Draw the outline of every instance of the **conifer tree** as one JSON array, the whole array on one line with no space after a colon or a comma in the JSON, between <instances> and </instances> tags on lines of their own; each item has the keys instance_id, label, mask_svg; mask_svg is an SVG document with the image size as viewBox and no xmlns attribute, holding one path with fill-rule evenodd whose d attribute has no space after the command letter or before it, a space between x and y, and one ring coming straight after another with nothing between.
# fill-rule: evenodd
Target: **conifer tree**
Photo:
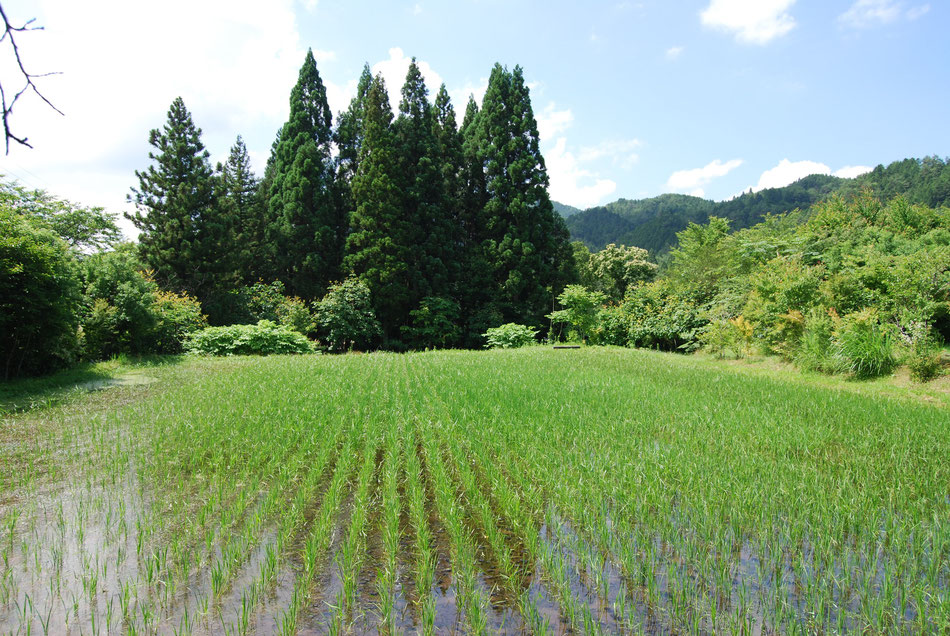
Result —
<instances>
[{"instance_id":1,"label":"conifer tree","mask_svg":"<svg viewBox=\"0 0 950 636\"><path fill-rule=\"evenodd\" d=\"M410 309L409 282L409 264L411 259L413 232L412 222L404 214L402 197L403 187L392 126L393 117L384 80L378 74L371 83L364 103L363 136L352 186L353 209L350 219L350 231L346 243L345 270L360 277L369 286L376 316L380 321L390 346L396 345L403 325L407 324Z\"/></svg>"},{"instance_id":2,"label":"conifer tree","mask_svg":"<svg viewBox=\"0 0 950 636\"><path fill-rule=\"evenodd\" d=\"M484 162L479 154L479 139L478 130L479 107L474 97L470 95L460 131L462 142L461 176L463 184L463 192L460 198L462 222L468 247L463 267L461 296L462 314L466 319L464 331L464 345L470 347L481 347L484 343L483 333L489 328L497 326L504 322L503 317L494 300L497 294L493 271L485 254L485 242L488 236L484 214L484 209L487 202L485 170Z\"/></svg>"},{"instance_id":3,"label":"conifer tree","mask_svg":"<svg viewBox=\"0 0 950 636\"><path fill-rule=\"evenodd\" d=\"M217 185L218 207L228 227L227 240L218 257L228 262L226 280L234 286L252 283L257 280L258 263L266 259L263 249L264 218L258 194L258 181L251 168L249 155L242 137L238 135L226 162L217 166Z\"/></svg>"},{"instance_id":4,"label":"conifer tree","mask_svg":"<svg viewBox=\"0 0 950 636\"><path fill-rule=\"evenodd\" d=\"M145 171L135 171L139 184L128 198L138 208L134 214L124 214L140 232L139 247L142 260L153 271L156 281L166 289L189 292L203 299L211 292L218 269L220 243L226 235L226 229L216 207L213 186L214 181L208 153L200 139L201 130L195 126L183 100L179 97L172 101L164 128L150 130L149 144L155 149L148 154L153 163Z\"/></svg>"},{"instance_id":5,"label":"conifer tree","mask_svg":"<svg viewBox=\"0 0 950 636\"><path fill-rule=\"evenodd\" d=\"M521 68L517 66L511 73L497 63L492 71L473 135L476 155L485 172L486 186L483 220L486 234L482 244L498 292L494 304L505 320L540 325L554 297L568 280L571 255L567 227L554 211L547 192L548 180L545 164L540 152L537 127Z\"/></svg>"},{"instance_id":6,"label":"conifer tree","mask_svg":"<svg viewBox=\"0 0 950 636\"><path fill-rule=\"evenodd\" d=\"M356 95L351 101L347 110L340 114L334 137L338 149L337 166L337 180L343 199L344 210L353 210L350 188L357 168L360 147L362 143L363 133L363 119L364 103L373 79L368 63L364 65L357 87Z\"/></svg>"},{"instance_id":7,"label":"conifer tree","mask_svg":"<svg viewBox=\"0 0 950 636\"><path fill-rule=\"evenodd\" d=\"M277 277L284 282L289 293L307 298L317 298L325 292L328 283L339 276L345 225L345 219L334 183L334 173L331 158L331 131L332 119L324 87L312 53L309 49L290 98L290 117L283 127L274 149L272 179L269 184L267 237Z\"/></svg>"},{"instance_id":8,"label":"conifer tree","mask_svg":"<svg viewBox=\"0 0 950 636\"><path fill-rule=\"evenodd\" d=\"M403 192L404 215L412 227L410 261L409 265L410 303L415 309L426 296L449 298L455 267L451 257L454 253L454 226L442 178L442 164L434 128L435 118L427 96L427 90L420 70L413 57L402 90L399 116L394 125L394 133L400 172L405 185ZM426 343L412 343L420 346Z\"/></svg>"}]
</instances>

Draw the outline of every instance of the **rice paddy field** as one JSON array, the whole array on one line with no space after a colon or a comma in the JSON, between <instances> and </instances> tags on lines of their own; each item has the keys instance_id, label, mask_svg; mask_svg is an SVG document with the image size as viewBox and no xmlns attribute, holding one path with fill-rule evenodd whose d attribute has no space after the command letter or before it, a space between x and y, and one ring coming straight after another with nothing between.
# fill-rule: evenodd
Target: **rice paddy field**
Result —
<instances>
[{"instance_id":1,"label":"rice paddy field","mask_svg":"<svg viewBox=\"0 0 950 636\"><path fill-rule=\"evenodd\" d=\"M950 409L945 401L879 393L857 384L800 381L674 355L604 347L561 352L539 347L521 350L186 360L141 370L136 381L108 382L59 402L4 416L0 428L0 633L281 634L305 633L937 633L950 631Z\"/></svg>"}]
</instances>

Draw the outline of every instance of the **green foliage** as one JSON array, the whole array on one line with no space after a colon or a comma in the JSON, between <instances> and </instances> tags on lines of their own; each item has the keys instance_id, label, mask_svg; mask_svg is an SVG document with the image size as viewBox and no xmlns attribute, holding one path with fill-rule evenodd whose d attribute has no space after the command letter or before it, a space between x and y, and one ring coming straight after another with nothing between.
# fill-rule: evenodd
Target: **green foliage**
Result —
<instances>
[{"instance_id":1,"label":"green foliage","mask_svg":"<svg viewBox=\"0 0 950 636\"><path fill-rule=\"evenodd\" d=\"M209 327L191 334L188 343L188 351L192 353L221 356L240 355L298 354L314 352L313 344L303 335L291 329L266 320L262 320L254 325L236 325Z\"/></svg>"},{"instance_id":2,"label":"green foliage","mask_svg":"<svg viewBox=\"0 0 950 636\"><path fill-rule=\"evenodd\" d=\"M365 349L372 345L380 336L382 331L372 308L370 288L363 281L355 277L349 277L341 283L331 286L325 297L315 304L315 325L321 340L332 351L340 352L355 349Z\"/></svg>"},{"instance_id":3,"label":"green foliage","mask_svg":"<svg viewBox=\"0 0 950 636\"><path fill-rule=\"evenodd\" d=\"M713 320L699 332L698 339L705 350L716 355L720 358L724 357L727 352L731 352L734 358L740 359L749 353L752 340L753 330L752 324L745 320L741 315L735 318L720 318Z\"/></svg>"},{"instance_id":4,"label":"green foliage","mask_svg":"<svg viewBox=\"0 0 950 636\"><path fill-rule=\"evenodd\" d=\"M155 290L154 299L150 309L155 316L155 324L153 337L154 343L152 351L156 353L172 354L184 351L184 344L191 334L208 326L208 322L197 299L183 293Z\"/></svg>"},{"instance_id":5,"label":"green foliage","mask_svg":"<svg viewBox=\"0 0 950 636\"><path fill-rule=\"evenodd\" d=\"M639 285L629 291L622 305L622 310L627 321L629 346L660 349L669 351L694 349L697 345L696 337L699 331L706 323L696 302L667 279L661 279L656 281Z\"/></svg>"},{"instance_id":6,"label":"green foliage","mask_svg":"<svg viewBox=\"0 0 950 636\"><path fill-rule=\"evenodd\" d=\"M77 352L77 338L79 284L74 257L66 243L51 230L29 217L17 213L5 203L0 203L0 366L0 376L4 379L47 372L66 365L74 360Z\"/></svg>"},{"instance_id":7,"label":"green foliage","mask_svg":"<svg viewBox=\"0 0 950 636\"><path fill-rule=\"evenodd\" d=\"M216 190L217 204L224 228L224 235L219 246L219 257L222 261L222 281L232 286L245 282L249 283L264 275L268 254L265 235L265 209L258 189L259 182L252 172L249 156L243 138L239 134L225 163L216 166Z\"/></svg>"},{"instance_id":8,"label":"green foliage","mask_svg":"<svg viewBox=\"0 0 950 636\"><path fill-rule=\"evenodd\" d=\"M538 343L536 337L539 332L527 326L515 323L507 323L500 326L487 329L483 335L485 339L487 347L491 349L500 348L518 348Z\"/></svg>"},{"instance_id":9,"label":"green foliage","mask_svg":"<svg viewBox=\"0 0 950 636\"><path fill-rule=\"evenodd\" d=\"M57 198L40 189L28 190L15 182L0 182L0 205L6 205L11 209L32 219L38 224L50 229L61 238L74 250L80 253L89 253L103 250L113 246L121 240L122 234L116 223L116 214L106 212L102 207L84 207Z\"/></svg>"},{"instance_id":10,"label":"green foliage","mask_svg":"<svg viewBox=\"0 0 950 636\"><path fill-rule=\"evenodd\" d=\"M268 223L265 234L271 251L275 276L286 284L289 293L311 300L322 296L330 282L338 277L343 254L346 220L331 158L332 117L327 101L326 90L318 71L313 53L309 49L290 97L290 115L274 145L271 174L268 183Z\"/></svg>"},{"instance_id":11,"label":"green foliage","mask_svg":"<svg viewBox=\"0 0 950 636\"><path fill-rule=\"evenodd\" d=\"M803 329L799 341L799 345L794 354L794 362L801 370L826 373L835 373L841 370L840 359L835 356L833 345L833 341L836 325L841 321L835 312L813 307L804 319Z\"/></svg>"},{"instance_id":12,"label":"green foliage","mask_svg":"<svg viewBox=\"0 0 950 636\"><path fill-rule=\"evenodd\" d=\"M618 246L612 243L606 246L603 250L590 254L588 266L591 277L596 281L597 287L615 301L621 301L625 296L627 289L639 283L651 281L654 277L657 269L657 265L649 261L647 251L637 247ZM579 251L575 246L575 260Z\"/></svg>"},{"instance_id":13,"label":"green foliage","mask_svg":"<svg viewBox=\"0 0 950 636\"><path fill-rule=\"evenodd\" d=\"M382 75L373 80L366 97L363 114L363 136L356 173L353 179L352 196L356 207L351 216L351 228L346 243L345 269L360 278L369 288L376 317L381 321L387 337L393 340L399 338L401 326L407 324L410 307L410 266L414 232L411 219L402 211L402 175L399 169L396 144L391 127L392 117L387 90Z\"/></svg>"},{"instance_id":14,"label":"green foliage","mask_svg":"<svg viewBox=\"0 0 950 636\"><path fill-rule=\"evenodd\" d=\"M843 316L835 331L832 348L835 356L839 361L842 369L856 378L862 379L877 377L891 372L897 363L894 353L894 343L888 328L881 324L876 311L869 309Z\"/></svg>"},{"instance_id":15,"label":"green foliage","mask_svg":"<svg viewBox=\"0 0 950 636\"><path fill-rule=\"evenodd\" d=\"M253 284L244 286L230 292L227 304L228 308L227 313L233 323L253 323L263 320L268 320L290 328L304 335L310 334L314 329L312 313L305 302L298 297L288 296L284 285L280 280L268 284L259 281Z\"/></svg>"},{"instance_id":16,"label":"green foliage","mask_svg":"<svg viewBox=\"0 0 950 636\"><path fill-rule=\"evenodd\" d=\"M226 237L226 229L218 212L214 195L214 180L208 152L200 140L201 130L195 126L181 97L174 100L168 112L167 121L162 130L152 129L149 135L149 144L155 149L148 154L153 163L144 171L135 171L140 185L134 189L128 199L136 204L137 212L124 214L140 232L138 239L140 255L145 265L153 271L155 279L163 288L189 292L203 298L214 291L217 276L220 272L219 246Z\"/></svg>"},{"instance_id":17,"label":"green foliage","mask_svg":"<svg viewBox=\"0 0 950 636\"><path fill-rule=\"evenodd\" d=\"M115 251L102 253L84 259L81 265L83 285L83 305L86 309L82 318L83 356L90 360L99 360L122 354L142 355L180 353L188 334L208 325L198 300L186 294L164 291L144 272L131 244L119 245Z\"/></svg>"},{"instance_id":18,"label":"green foliage","mask_svg":"<svg viewBox=\"0 0 950 636\"><path fill-rule=\"evenodd\" d=\"M580 340L587 342L589 337L594 334L598 326L601 311L607 299L606 295L597 291L592 291L580 285L568 285L558 297L558 303L564 308L547 315L554 324L564 324L569 325L573 332Z\"/></svg>"},{"instance_id":19,"label":"green foliage","mask_svg":"<svg viewBox=\"0 0 950 636\"><path fill-rule=\"evenodd\" d=\"M901 333L907 349L905 361L913 381L922 383L937 378L941 373L941 359L942 349L939 342L932 332L930 325L923 321L911 321Z\"/></svg>"},{"instance_id":20,"label":"green foliage","mask_svg":"<svg viewBox=\"0 0 950 636\"><path fill-rule=\"evenodd\" d=\"M461 337L460 318L458 303L448 298L430 296L422 299L418 308L410 312L411 324L404 330L408 342L417 347L449 348L456 345Z\"/></svg>"},{"instance_id":21,"label":"green foliage","mask_svg":"<svg viewBox=\"0 0 950 636\"><path fill-rule=\"evenodd\" d=\"M485 192L481 223L484 229L481 244L484 257L492 277L491 301L507 320L540 323L557 290L575 277L568 231L562 218L555 213L547 192L549 181L545 164L540 152L537 126L521 66L510 72L497 63L491 73L481 109L474 118L466 140L467 151L484 173Z\"/></svg>"}]
</instances>

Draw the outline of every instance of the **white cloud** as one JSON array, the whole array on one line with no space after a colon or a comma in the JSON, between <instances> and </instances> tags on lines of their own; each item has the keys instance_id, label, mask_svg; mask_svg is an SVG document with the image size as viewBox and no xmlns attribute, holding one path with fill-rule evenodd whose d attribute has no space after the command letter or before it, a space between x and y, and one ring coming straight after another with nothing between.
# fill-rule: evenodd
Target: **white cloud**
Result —
<instances>
[{"instance_id":1,"label":"white cloud","mask_svg":"<svg viewBox=\"0 0 950 636\"><path fill-rule=\"evenodd\" d=\"M833 176L850 179L867 173L873 170L873 167L869 166L845 166L834 172Z\"/></svg>"},{"instance_id":2,"label":"white cloud","mask_svg":"<svg viewBox=\"0 0 950 636\"><path fill-rule=\"evenodd\" d=\"M388 50L389 59L374 64L371 68L373 75L381 73L385 81L391 104L394 112L398 112L399 103L401 99L401 92L412 58L406 55L400 47L394 47ZM442 78L428 63L417 59L416 63L429 90L429 98L431 102L442 83Z\"/></svg>"},{"instance_id":3,"label":"white cloud","mask_svg":"<svg viewBox=\"0 0 950 636\"><path fill-rule=\"evenodd\" d=\"M743 43L763 45L789 32L796 24L795 20L787 11L797 0L711 0L709 5L701 14L702 25L723 31L733 33L738 41Z\"/></svg>"},{"instance_id":4,"label":"white cloud","mask_svg":"<svg viewBox=\"0 0 950 636\"><path fill-rule=\"evenodd\" d=\"M449 94L457 113L458 121L459 125L461 125L468 102L470 96L474 98L480 108L488 85L488 77L482 77L477 84L469 81L458 87L448 89Z\"/></svg>"},{"instance_id":5,"label":"white cloud","mask_svg":"<svg viewBox=\"0 0 950 636\"><path fill-rule=\"evenodd\" d=\"M583 209L597 204L616 190L616 183L609 179L600 178L592 172L583 168L578 160L567 148L567 138L559 137L553 148L545 150L544 155L550 181L549 193L553 200Z\"/></svg>"},{"instance_id":6,"label":"white cloud","mask_svg":"<svg viewBox=\"0 0 950 636\"><path fill-rule=\"evenodd\" d=\"M906 18L910 21L916 20L929 12L931 8L929 4L919 5L920 6L911 7L906 13Z\"/></svg>"},{"instance_id":7,"label":"white cloud","mask_svg":"<svg viewBox=\"0 0 950 636\"><path fill-rule=\"evenodd\" d=\"M665 54L668 60L673 60L678 59L684 51L684 46L673 46L666 50Z\"/></svg>"},{"instance_id":8,"label":"white cloud","mask_svg":"<svg viewBox=\"0 0 950 636\"><path fill-rule=\"evenodd\" d=\"M413 8L413 13L414 15L418 15L422 13L423 12L423 8L421 4L420 3L416 3Z\"/></svg>"},{"instance_id":9,"label":"white cloud","mask_svg":"<svg viewBox=\"0 0 950 636\"><path fill-rule=\"evenodd\" d=\"M834 171L826 164L808 160L792 162L787 159L783 159L775 167L763 172L760 177L756 186L747 187L743 192L747 192L751 189L754 193L769 188L780 188L813 174L830 175L842 178L853 178L871 171L873 168L869 166L846 166Z\"/></svg>"},{"instance_id":10,"label":"white cloud","mask_svg":"<svg viewBox=\"0 0 950 636\"><path fill-rule=\"evenodd\" d=\"M593 161L605 158L611 159L614 164L618 164L625 169L629 168L639 160L639 156L636 151L643 143L637 139L629 140L608 140L593 146L582 147L577 158L582 162Z\"/></svg>"},{"instance_id":11,"label":"white cloud","mask_svg":"<svg viewBox=\"0 0 950 636\"><path fill-rule=\"evenodd\" d=\"M124 199L135 179L133 171L147 166L148 130L162 126L172 99L181 95L203 133L203 141L215 154L213 160L223 159L236 135L261 127L275 131L287 114L289 93L306 52L298 33L294 0L283 0L262 4L249 0L216 0L212 1L170 0L160 3L95 0L79 3L69 0L39 0L32 12L46 28L23 39L33 72L59 71L63 74L41 79L43 92L67 116L61 117L38 102L26 102L15 114L16 126L28 134L35 150L15 149L4 163L20 174L35 175L30 186L47 188L55 195L88 205L102 205L115 212L131 209ZM332 52L316 51L318 59L332 60Z\"/></svg>"},{"instance_id":12,"label":"white cloud","mask_svg":"<svg viewBox=\"0 0 950 636\"><path fill-rule=\"evenodd\" d=\"M554 102L550 102L541 112L536 114L536 118L539 136L540 141L546 141L565 131L573 123L573 115L570 109L558 110Z\"/></svg>"},{"instance_id":13,"label":"white cloud","mask_svg":"<svg viewBox=\"0 0 950 636\"><path fill-rule=\"evenodd\" d=\"M865 28L890 23L900 17L901 11L900 5L892 0L856 0L849 9L837 18L840 23L853 28Z\"/></svg>"},{"instance_id":14,"label":"white cloud","mask_svg":"<svg viewBox=\"0 0 950 636\"><path fill-rule=\"evenodd\" d=\"M701 188L717 178L723 177L743 163L742 159L733 159L724 163L717 159L700 168L677 171L670 176L667 182L667 187L674 191L691 193L702 192Z\"/></svg>"}]
</instances>

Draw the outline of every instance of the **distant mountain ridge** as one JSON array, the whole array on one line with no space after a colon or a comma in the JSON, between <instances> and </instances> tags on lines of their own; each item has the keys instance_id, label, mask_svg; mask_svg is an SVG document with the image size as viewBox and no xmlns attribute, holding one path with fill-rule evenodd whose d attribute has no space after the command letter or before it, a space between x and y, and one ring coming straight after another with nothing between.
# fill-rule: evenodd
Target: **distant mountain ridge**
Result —
<instances>
[{"instance_id":1,"label":"distant mountain ridge","mask_svg":"<svg viewBox=\"0 0 950 636\"><path fill-rule=\"evenodd\" d=\"M873 171L852 179L817 174L808 176L784 187L745 193L733 199L719 202L682 194L665 194L646 199L634 200L622 199L583 211L555 202L554 207L565 219L573 240L580 240L593 250L599 250L609 243L632 245L644 248L657 255L667 251L676 244L676 233L686 228L690 222L705 223L712 216L728 218L733 229L739 229L759 223L767 214L781 214L798 208L804 209L834 194L853 195L868 187L876 196L886 199L902 194L911 202L937 207L950 204L950 161L934 156L921 159L907 159L876 167Z\"/></svg>"}]
</instances>

